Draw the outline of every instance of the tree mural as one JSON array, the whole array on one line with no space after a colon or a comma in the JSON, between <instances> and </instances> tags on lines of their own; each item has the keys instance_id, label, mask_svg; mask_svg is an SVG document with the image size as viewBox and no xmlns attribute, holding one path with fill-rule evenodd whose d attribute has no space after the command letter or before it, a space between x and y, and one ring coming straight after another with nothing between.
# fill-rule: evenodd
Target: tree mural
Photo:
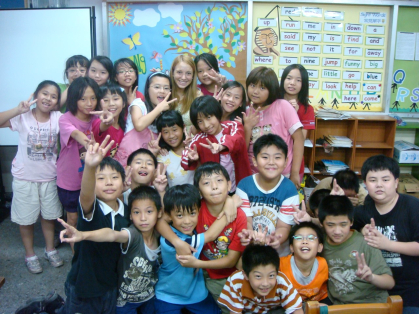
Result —
<instances>
[{"instance_id":1,"label":"tree mural","mask_svg":"<svg viewBox=\"0 0 419 314\"><path fill-rule=\"evenodd\" d=\"M202 53L212 53L217 57L220 67L236 68L236 64L242 64L246 62L246 47L247 11L247 6L240 3L234 4L213 4L212 9L209 5L205 10L197 11L191 16L184 16L183 21L175 24L169 24L171 31L163 29L163 37L171 39L170 47L164 52L175 51L174 54L188 54L194 57ZM243 75L245 78L245 67L239 67L243 69ZM217 11L222 14L214 13Z\"/></svg>"}]
</instances>

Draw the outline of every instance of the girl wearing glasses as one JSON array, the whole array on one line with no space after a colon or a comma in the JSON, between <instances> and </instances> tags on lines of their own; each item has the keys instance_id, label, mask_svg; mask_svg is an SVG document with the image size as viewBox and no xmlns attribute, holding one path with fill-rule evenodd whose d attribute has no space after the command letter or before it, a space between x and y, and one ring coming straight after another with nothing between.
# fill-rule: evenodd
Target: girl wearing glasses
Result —
<instances>
[{"instance_id":1,"label":"girl wearing glasses","mask_svg":"<svg viewBox=\"0 0 419 314\"><path fill-rule=\"evenodd\" d=\"M145 100L143 94L137 90L138 88L138 68L132 60L128 58L122 58L114 62L114 80L120 87L124 89L127 96L129 106L136 98L140 98L143 102Z\"/></svg>"},{"instance_id":2,"label":"girl wearing glasses","mask_svg":"<svg viewBox=\"0 0 419 314\"><path fill-rule=\"evenodd\" d=\"M162 112L170 109L170 104L176 101L177 99L170 100L172 86L169 76L161 72L157 72L149 75L146 81L145 88L145 102L137 98L128 106L128 114L125 135L116 154L115 158L125 167L128 156L134 151L140 148L147 148L149 142L157 137L156 119Z\"/></svg>"}]
</instances>

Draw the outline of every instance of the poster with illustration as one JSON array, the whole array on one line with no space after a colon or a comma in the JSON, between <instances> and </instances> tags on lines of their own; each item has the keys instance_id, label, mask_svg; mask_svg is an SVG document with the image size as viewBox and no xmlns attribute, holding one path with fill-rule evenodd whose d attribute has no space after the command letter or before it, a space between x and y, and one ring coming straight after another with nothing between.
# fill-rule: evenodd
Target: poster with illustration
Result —
<instances>
[{"instance_id":1,"label":"poster with illustration","mask_svg":"<svg viewBox=\"0 0 419 314\"><path fill-rule=\"evenodd\" d=\"M385 81L387 49L389 35L390 7L386 6L363 6L326 4L282 3L278 5L274 3L264 3L254 2L252 39L248 49L252 49L252 69L259 66L264 66L272 68L280 79L284 69L291 64L300 63L307 69L309 77L309 101L312 106L322 106L339 110L369 112L379 112L384 111L385 103Z\"/></svg>"},{"instance_id":2,"label":"poster with illustration","mask_svg":"<svg viewBox=\"0 0 419 314\"><path fill-rule=\"evenodd\" d=\"M220 73L226 76L228 80L237 80L244 83L246 78L247 21L247 3L233 2L222 3L218 2L174 2L160 2L156 3L107 3L109 34L109 55L112 61L126 57L132 59L139 69L139 89L142 93L146 78L150 73L150 69L157 68L168 73L174 58L181 54L188 54L193 58L202 53L212 53L217 57Z\"/></svg>"},{"instance_id":3,"label":"poster with illustration","mask_svg":"<svg viewBox=\"0 0 419 314\"><path fill-rule=\"evenodd\" d=\"M419 54L417 51L414 60L400 60L395 58L393 67L390 104L390 112L394 113L419 114ZM419 24L417 21L419 14L419 8L404 7L400 7L398 12L397 35L401 32L409 32L413 34L413 40L411 44L412 48L411 49L415 51L413 48L416 43L416 50L419 51ZM396 40L396 45L399 43Z\"/></svg>"}]
</instances>

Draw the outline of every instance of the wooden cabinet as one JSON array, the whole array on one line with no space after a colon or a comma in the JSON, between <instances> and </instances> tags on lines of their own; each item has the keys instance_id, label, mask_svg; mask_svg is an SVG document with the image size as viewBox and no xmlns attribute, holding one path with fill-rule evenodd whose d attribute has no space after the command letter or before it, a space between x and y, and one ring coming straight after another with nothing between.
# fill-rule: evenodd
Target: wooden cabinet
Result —
<instances>
[{"instance_id":1,"label":"wooden cabinet","mask_svg":"<svg viewBox=\"0 0 419 314\"><path fill-rule=\"evenodd\" d=\"M311 174L319 174L319 172L314 170L314 163L322 159L327 159L340 160L346 163L351 169L360 174L361 166L368 157L379 154L383 154L389 157L393 157L396 126L396 120L388 116L368 116L356 115L349 119L343 120L325 120L320 118L316 118L316 129L309 132L307 136L313 144L312 148L304 147L304 156L305 164L309 169ZM346 136L352 140L354 146L347 148L335 147L332 154L325 153L323 146L315 144L316 139L323 138L324 135L331 135Z\"/></svg>"}]
</instances>

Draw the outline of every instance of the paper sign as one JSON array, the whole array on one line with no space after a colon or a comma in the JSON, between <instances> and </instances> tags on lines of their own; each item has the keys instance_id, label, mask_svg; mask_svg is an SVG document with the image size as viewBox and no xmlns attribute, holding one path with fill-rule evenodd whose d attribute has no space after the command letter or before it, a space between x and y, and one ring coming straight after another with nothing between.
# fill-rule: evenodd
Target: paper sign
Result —
<instances>
[{"instance_id":1,"label":"paper sign","mask_svg":"<svg viewBox=\"0 0 419 314\"><path fill-rule=\"evenodd\" d=\"M370 103L376 103L380 102L380 95L363 95L363 102Z\"/></svg>"},{"instance_id":2,"label":"paper sign","mask_svg":"<svg viewBox=\"0 0 419 314\"><path fill-rule=\"evenodd\" d=\"M358 103L360 100L360 95L342 95L342 103Z\"/></svg>"},{"instance_id":3,"label":"paper sign","mask_svg":"<svg viewBox=\"0 0 419 314\"><path fill-rule=\"evenodd\" d=\"M343 20L344 18L344 12L340 11L325 11L324 16L325 19L328 20Z\"/></svg>"},{"instance_id":4,"label":"paper sign","mask_svg":"<svg viewBox=\"0 0 419 314\"><path fill-rule=\"evenodd\" d=\"M365 60L365 68L374 68L379 69L383 68L383 60Z\"/></svg>"},{"instance_id":5,"label":"paper sign","mask_svg":"<svg viewBox=\"0 0 419 314\"><path fill-rule=\"evenodd\" d=\"M378 12L360 12L360 18L359 23L366 24L386 24L387 14L388 13Z\"/></svg>"},{"instance_id":6,"label":"paper sign","mask_svg":"<svg viewBox=\"0 0 419 314\"><path fill-rule=\"evenodd\" d=\"M384 53L385 52L381 49L366 49L365 52L365 56L368 57L383 57Z\"/></svg>"},{"instance_id":7,"label":"paper sign","mask_svg":"<svg viewBox=\"0 0 419 314\"><path fill-rule=\"evenodd\" d=\"M318 89L319 87L319 82L317 81L309 81L309 89Z\"/></svg>"},{"instance_id":8,"label":"paper sign","mask_svg":"<svg viewBox=\"0 0 419 314\"><path fill-rule=\"evenodd\" d=\"M290 16L300 16L301 14L301 8L299 7L281 7L281 15Z\"/></svg>"},{"instance_id":9,"label":"paper sign","mask_svg":"<svg viewBox=\"0 0 419 314\"><path fill-rule=\"evenodd\" d=\"M301 64L306 65L319 65L319 57L301 57Z\"/></svg>"},{"instance_id":10,"label":"paper sign","mask_svg":"<svg viewBox=\"0 0 419 314\"><path fill-rule=\"evenodd\" d=\"M303 41L310 41L317 42L321 42L321 34L319 33L303 33Z\"/></svg>"},{"instance_id":11,"label":"paper sign","mask_svg":"<svg viewBox=\"0 0 419 314\"><path fill-rule=\"evenodd\" d=\"M343 71L343 79L348 80L360 80L361 78L361 72L357 71Z\"/></svg>"},{"instance_id":12,"label":"paper sign","mask_svg":"<svg viewBox=\"0 0 419 314\"><path fill-rule=\"evenodd\" d=\"M320 46L318 45L310 45L304 44L302 48L302 52L305 53L316 53L316 54L320 53Z\"/></svg>"},{"instance_id":13,"label":"paper sign","mask_svg":"<svg viewBox=\"0 0 419 314\"><path fill-rule=\"evenodd\" d=\"M287 65L294 64L298 63L298 58L296 57L280 57L279 64L282 65Z\"/></svg>"},{"instance_id":14,"label":"paper sign","mask_svg":"<svg viewBox=\"0 0 419 314\"><path fill-rule=\"evenodd\" d=\"M281 32L281 40L294 41L299 41L300 39L300 33L298 32Z\"/></svg>"},{"instance_id":15,"label":"paper sign","mask_svg":"<svg viewBox=\"0 0 419 314\"><path fill-rule=\"evenodd\" d=\"M277 19L273 18L258 18L258 26L261 27L276 27L277 25Z\"/></svg>"},{"instance_id":16,"label":"paper sign","mask_svg":"<svg viewBox=\"0 0 419 314\"><path fill-rule=\"evenodd\" d=\"M360 83L350 82L343 82L342 89L342 90L349 91L360 91Z\"/></svg>"},{"instance_id":17,"label":"paper sign","mask_svg":"<svg viewBox=\"0 0 419 314\"><path fill-rule=\"evenodd\" d=\"M253 62L256 64L273 64L273 57L271 56L254 56L254 58Z\"/></svg>"},{"instance_id":18,"label":"paper sign","mask_svg":"<svg viewBox=\"0 0 419 314\"><path fill-rule=\"evenodd\" d=\"M376 84L364 83L363 86L363 91L372 92L380 92L381 90L381 84Z\"/></svg>"},{"instance_id":19,"label":"paper sign","mask_svg":"<svg viewBox=\"0 0 419 314\"><path fill-rule=\"evenodd\" d=\"M322 72L322 77L325 78L331 78L340 79L341 77L341 71L339 70L323 69Z\"/></svg>"},{"instance_id":20,"label":"paper sign","mask_svg":"<svg viewBox=\"0 0 419 314\"><path fill-rule=\"evenodd\" d=\"M303 21L303 29L306 30L317 31L321 31L321 23L315 22L309 22Z\"/></svg>"},{"instance_id":21,"label":"paper sign","mask_svg":"<svg viewBox=\"0 0 419 314\"><path fill-rule=\"evenodd\" d=\"M340 67L341 65L341 59L337 58L323 58L322 62L323 66L334 67Z\"/></svg>"},{"instance_id":22,"label":"paper sign","mask_svg":"<svg viewBox=\"0 0 419 314\"><path fill-rule=\"evenodd\" d=\"M359 24L351 24L349 23L345 25L345 31L348 32L363 33L363 25Z\"/></svg>"},{"instance_id":23,"label":"paper sign","mask_svg":"<svg viewBox=\"0 0 419 314\"><path fill-rule=\"evenodd\" d=\"M301 22L299 21L283 20L282 22L281 20L282 28L285 29L301 29Z\"/></svg>"},{"instance_id":24,"label":"paper sign","mask_svg":"<svg viewBox=\"0 0 419 314\"><path fill-rule=\"evenodd\" d=\"M333 42L340 43L342 42L342 35L334 34L324 34L323 37L323 41L326 42L330 42L335 43Z\"/></svg>"},{"instance_id":25,"label":"paper sign","mask_svg":"<svg viewBox=\"0 0 419 314\"><path fill-rule=\"evenodd\" d=\"M281 44L281 52L290 52L299 53L299 45L297 44L287 44L283 43L285 44Z\"/></svg>"},{"instance_id":26,"label":"paper sign","mask_svg":"<svg viewBox=\"0 0 419 314\"><path fill-rule=\"evenodd\" d=\"M343 24L341 23L337 23L325 22L324 25L324 31L329 31L342 32L343 30Z\"/></svg>"},{"instance_id":27,"label":"paper sign","mask_svg":"<svg viewBox=\"0 0 419 314\"><path fill-rule=\"evenodd\" d=\"M357 35L345 35L344 38L345 38L344 41L346 44L362 44L363 42L363 36Z\"/></svg>"},{"instance_id":28,"label":"paper sign","mask_svg":"<svg viewBox=\"0 0 419 314\"><path fill-rule=\"evenodd\" d=\"M344 55L353 56L362 56L362 48L358 47L345 47L344 50Z\"/></svg>"},{"instance_id":29,"label":"paper sign","mask_svg":"<svg viewBox=\"0 0 419 314\"><path fill-rule=\"evenodd\" d=\"M366 33L369 34L384 35L384 26L371 25L367 25L366 28Z\"/></svg>"},{"instance_id":30,"label":"paper sign","mask_svg":"<svg viewBox=\"0 0 419 314\"><path fill-rule=\"evenodd\" d=\"M341 54L342 52L342 46L338 45L323 45L323 53L328 54Z\"/></svg>"},{"instance_id":31,"label":"paper sign","mask_svg":"<svg viewBox=\"0 0 419 314\"><path fill-rule=\"evenodd\" d=\"M345 59L343 63L343 67L346 68L362 68L362 62L361 60L357 60Z\"/></svg>"},{"instance_id":32,"label":"paper sign","mask_svg":"<svg viewBox=\"0 0 419 314\"><path fill-rule=\"evenodd\" d=\"M384 38L382 37L366 37L365 44L368 45L376 45L383 46L384 44Z\"/></svg>"},{"instance_id":33,"label":"paper sign","mask_svg":"<svg viewBox=\"0 0 419 314\"><path fill-rule=\"evenodd\" d=\"M308 74L309 78L318 78L318 70L311 70L307 69Z\"/></svg>"},{"instance_id":34,"label":"paper sign","mask_svg":"<svg viewBox=\"0 0 419 314\"><path fill-rule=\"evenodd\" d=\"M322 89L325 90L333 90L337 91L341 89L341 83L339 82L323 82Z\"/></svg>"},{"instance_id":35,"label":"paper sign","mask_svg":"<svg viewBox=\"0 0 419 314\"><path fill-rule=\"evenodd\" d=\"M314 17L321 18L322 16L322 8L312 7L304 7L303 6L302 11L303 16L308 17Z\"/></svg>"},{"instance_id":36,"label":"paper sign","mask_svg":"<svg viewBox=\"0 0 419 314\"><path fill-rule=\"evenodd\" d=\"M364 80L366 80L381 81L382 79L382 74L377 72L364 72Z\"/></svg>"}]
</instances>

